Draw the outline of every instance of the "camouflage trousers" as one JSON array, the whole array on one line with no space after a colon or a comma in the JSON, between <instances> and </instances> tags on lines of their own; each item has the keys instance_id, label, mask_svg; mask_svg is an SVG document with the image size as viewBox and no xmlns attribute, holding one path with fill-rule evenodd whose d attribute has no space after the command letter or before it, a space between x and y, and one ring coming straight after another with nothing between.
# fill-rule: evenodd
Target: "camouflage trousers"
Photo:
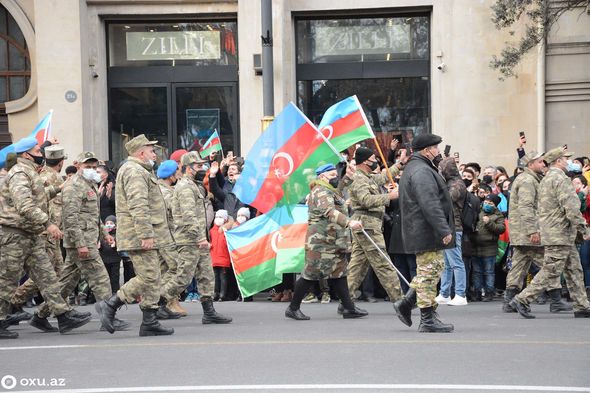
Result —
<instances>
[{"instance_id":1,"label":"camouflage trousers","mask_svg":"<svg viewBox=\"0 0 590 393\"><path fill-rule=\"evenodd\" d=\"M118 298L126 303L130 303L140 296L141 298L140 308L143 310L152 309L158 309L158 304L160 296L161 276L159 254L158 250L134 250L128 252L130 258L136 275L121 287L117 293Z\"/></svg>"},{"instance_id":2,"label":"camouflage trousers","mask_svg":"<svg viewBox=\"0 0 590 393\"><path fill-rule=\"evenodd\" d=\"M305 263L302 273L302 277L307 280L317 281L323 279L336 279L346 276L349 255L345 253L341 253L335 252L325 253L317 250L313 250L306 248L305 253Z\"/></svg>"},{"instance_id":3,"label":"camouflage trousers","mask_svg":"<svg viewBox=\"0 0 590 393\"><path fill-rule=\"evenodd\" d=\"M196 246L182 245L177 247L179 257L178 270L176 285L172 282L164 289L168 296L178 296L191 283L193 276L196 280L198 285L198 290L201 296L201 301L207 300L213 297L214 291L214 275L209 250L200 249Z\"/></svg>"},{"instance_id":4,"label":"camouflage trousers","mask_svg":"<svg viewBox=\"0 0 590 393\"><path fill-rule=\"evenodd\" d=\"M521 290L523 286L524 280L527 275L532 264L533 264L540 268L543 262L543 247L539 246L513 246L512 266L508 273L506 280L506 288L512 288Z\"/></svg>"},{"instance_id":5,"label":"camouflage trousers","mask_svg":"<svg viewBox=\"0 0 590 393\"><path fill-rule=\"evenodd\" d=\"M535 299L546 290L561 288L560 279L562 271L568 287L570 295L574 303L574 311L590 309L590 303L586 295L582 268L579 253L574 245L569 246L545 246L544 255L544 263L540 270L535 276L527 288L514 298L524 304L528 304Z\"/></svg>"},{"instance_id":6,"label":"camouflage trousers","mask_svg":"<svg viewBox=\"0 0 590 393\"><path fill-rule=\"evenodd\" d=\"M45 234L40 236L45 243L46 252L53 267L58 277L60 277L62 267L64 262L59 241L49 240ZM31 278L28 278L24 283L17 288L12 298L11 303L18 306L23 305L32 296L39 292L39 288Z\"/></svg>"},{"instance_id":7,"label":"camouflage trousers","mask_svg":"<svg viewBox=\"0 0 590 393\"><path fill-rule=\"evenodd\" d=\"M3 229L0 238L0 320L4 320L10 311L11 307L11 300L21 278L23 269L37 284L51 312L55 315L60 315L70 310L70 306L64 301L59 292L58 278L45 250L45 241L38 235L32 235Z\"/></svg>"},{"instance_id":8,"label":"camouflage trousers","mask_svg":"<svg viewBox=\"0 0 590 393\"><path fill-rule=\"evenodd\" d=\"M437 294L437 286L444 268L444 252L442 251L436 251L420 253L416 254L416 264L417 266L416 275L410 283L410 287L415 289L417 298L417 306L420 308L424 308L436 306L435 298Z\"/></svg>"},{"instance_id":9,"label":"camouflage trousers","mask_svg":"<svg viewBox=\"0 0 590 393\"><path fill-rule=\"evenodd\" d=\"M112 294L112 290L109 277L103 262L96 248L90 249L88 258L84 259L80 259L77 249L69 248L66 251L66 257L59 281L61 296L65 299L72 293L78 284L82 275L83 275L94 294L97 301L108 299ZM44 302L40 307L38 313L40 317L45 318L49 316L49 310Z\"/></svg>"},{"instance_id":10,"label":"camouflage trousers","mask_svg":"<svg viewBox=\"0 0 590 393\"><path fill-rule=\"evenodd\" d=\"M177 299L182 291L178 292L175 288L181 286L178 267L179 263L179 256L176 245L158 250L160 255L160 265L162 278L161 281L160 295L167 300ZM174 290L170 289L174 288Z\"/></svg>"},{"instance_id":11,"label":"camouflage trousers","mask_svg":"<svg viewBox=\"0 0 590 393\"><path fill-rule=\"evenodd\" d=\"M373 246L364 233L352 231L352 250L350 262L348 266L348 283L349 291L352 295L359 287L367 274L369 266L371 266L388 296L391 302L395 302L402 297L399 279L395 270L389 261ZM386 255L383 235L381 232L368 229L364 229L367 233Z\"/></svg>"}]
</instances>

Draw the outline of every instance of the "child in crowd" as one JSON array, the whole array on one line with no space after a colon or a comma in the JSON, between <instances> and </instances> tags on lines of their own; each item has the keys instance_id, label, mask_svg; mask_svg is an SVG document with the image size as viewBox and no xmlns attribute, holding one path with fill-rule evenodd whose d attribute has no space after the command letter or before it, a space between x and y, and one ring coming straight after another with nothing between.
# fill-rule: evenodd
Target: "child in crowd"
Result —
<instances>
[{"instance_id":1,"label":"child in crowd","mask_svg":"<svg viewBox=\"0 0 590 393\"><path fill-rule=\"evenodd\" d=\"M116 241L112 245L101 239L100 244L99 252L109 276L113 295L120 289L120 277L121 257L117 251L116 246ZM110 215L106 217L104 225L109 234L114 238L116 238L116 216Z\"/></svg>"},{"instance_id":2,"label":"child in crowd","mask_svg":"<svg viewBox=\"0 0 590 393\"><path fill-rule=\"evenodd\" d=\"M231 227L229 220L228 211L221 209L216 212L213 226L210 231L211 247L210 251L211 255L212 264L215 276L214 301L228 301L228 277L231 264L224 231Z\"/></svg>"},{"instance_id":3,"label":"child in crowd","mask_svg":"<svg viewBox=\"0 0 590 393\"><path fill-rule=\"evenodd\" d=\"M237 294L237 301L252 302L254 297L250 296L243 299L239 291L233 270L233 266L230 266L229 283L229 287L236 290L235 291ZM236 216L236 220L232 227L236 227L244 223L250 219L251 215L249 208L245 207L241 207L243 208L238 209Z\"/></svg>"}]
</instances>

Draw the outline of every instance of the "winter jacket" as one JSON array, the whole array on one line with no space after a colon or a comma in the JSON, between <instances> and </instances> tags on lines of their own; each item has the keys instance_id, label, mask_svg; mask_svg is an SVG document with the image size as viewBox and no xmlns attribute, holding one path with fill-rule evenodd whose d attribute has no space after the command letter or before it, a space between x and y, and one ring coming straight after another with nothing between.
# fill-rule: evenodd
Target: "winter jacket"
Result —
<instances>
[{"instance_id":1,"label":"winter jacket","mask_svg":"<svg viewBox=\"0 0 590 393\"><path fill-rule=\"evenodd\" d=\"M235 220L237 217L237 211L241 208L247 206L241 202L233 192L232 193L234 184L226 180L224 182L223 176L218 176L209 179L209 185L211 192L218 202L216 206L227 211L229 216L233 217ZM223 183L223 187L220 186L220 179Z\"/></svg>"},{"instance_id":2,"label":"winter jacket","mask_svg":"<svg viewBox=\"0 0 590 393\"><path fill-rule=\"evenodd\" d=\"M212 265L214 267L220 267L229 268L231 264L230 263L230 257L225 236L225 232L218 227L217 225L213 225L210 231L211 246L210 250Z\"/></svg>"},{"instance_id":3,"label":"winter jacket","mask_svg":"<svg viewBox=\"0 0 590 393\"><path fill-rule=\"evenodd\" d=\"M475 254L479 257L485 257L496 256L498 247L498 241L499 235L505 232L506 228L503 214L496 208L492 214L485 213L482 208L480 212L479 219L476 232L472 238L475 246ZM483 219L485 216L489 216L489 221L485 224Z\"/></svg>"},{"instance_id":4,"label":"winter jacket","mask_svg":"<svg viewBox=\"0 0 590 393\"><path fill-rule=\"evenodd\" d=\"M415 153L409 160L400 179L400 197L402 232L402 238L405 252L411 254L455 248L455 231L452 201L446 183L430 160L424 157L419 153ZM450 234L454 237L445 247L442 239Z\"/></svg>"},{"instance_id":5,"label":"winter jacket","mask_svg":"<svg viewBox=\"0 0 590 393\"><path fill-rule=\"evenodd\" d=\"M122 259L117 250L116 245L112 246L107 242L104 239L100 241L100 246L99 253L105 265L114 264L120 263L121 259ZM116 231L112 230L109 234L115 238L116 236Z\"/></svg>"},{"instance_id":6,"label":"winter jacket","mask_svg":"<svg viewBox=\"0 0 590 393\"><path fill-rule=\"evenodd\" d=\"M453 209L455 229L458 232L462 232L462 222L461 217L466 194L467 190L465 184L460 175L457 166L453 157L449 157L442 160L440 164L441 174L445 180L453 203Z\"/></svg>"}]
</instances>

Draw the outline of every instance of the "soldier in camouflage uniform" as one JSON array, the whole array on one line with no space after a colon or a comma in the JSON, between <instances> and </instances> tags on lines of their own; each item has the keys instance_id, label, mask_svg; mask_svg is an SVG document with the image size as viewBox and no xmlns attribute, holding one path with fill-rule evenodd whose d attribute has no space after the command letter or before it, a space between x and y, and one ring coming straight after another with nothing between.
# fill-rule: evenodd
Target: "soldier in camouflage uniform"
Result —
<instances>
[{"instance_id":1,"label":"soldier in camouflage uniform","mask_svg":"<svg viewBox=\"0 0 590 393\"><path fill-rule=\"evenodd\" d=\"M368 315L366 311L355 307L349 295L346 276L348 255L350 251L350 229L362 229L362 224L358 221L349 219L345 202L338 187L339 179L335 165L327 164L316 169L317 179L310 184L311 191L308 202L308 224L305 248L305 263L301 277L297 281L292 301L285 311L285 316L297 320L309 320L310 318L301 312L300 307L302 300L316 281L327 278L329 282L335 290L343 305L342 314L344 318L356 318Z\"/></svg>"},{"instance_id":2,"label":"soldier in camouflage uniform","mask_svg":"<svg viewBox=\"0 0 590 393\"><path fill-rule=\"evenodd\" d=\"M6 331L7 325L6 318L11 306L10 301L18 284L23 269L29 274L39 287L50 310L57 316L60 333L64 333L90 322L90 315L83 315L70 308L59 294L58 278L45 250L44 240L40 235L44 230L56 241L60 239L62 234L57 225L51 221L48 212L48 198L44 184L38 174L44 159L35 138L25 138L15 144L15 151L18 155L17 164L11 168L0 191L0 338L17 338L18 333ZM47 320L39 319L36 314L33 320L51 326ZM58 190L49 186L47 190L53 197Z\"/></svg>"},{"instance_id":3,"label":"soldier in camouflage uniform","mask_svg":"<svg viewBox=\"0 0 590 393\"><path fill-rule=\"evenodd\" d=\"M525 167L524 172L517 176L511 187L509 224L510 228L510 241L513 248L512 266L506 278L506 288L503 307L503 312L516 312L509 304L516 294L522 289L524 280L532 264L540 268L543 260L543 248L541 244L538 211L537 207L539 194L538 189L545 166L542 154L532 151L527 154L520 160Z\"/></svg>"},{"instance_id":4,"label":"soldier in camouflage uniform","mask_svg":"<svg viewBox=\"0 0 590 393\"><path fill-rule=\"evenodd\" d=\"M355 151L356 170L352 179L352 183L348 189L353 211L352 220L361 221L367 233L383 251L386 255L385 243L382 230L385 207L389 205L390 201L398 197L398 189L393 189L387 194L382 193L381 189L388 181L387 173L375 174L371 173L379 167L375 156L369 148L360 147ZM348 284L350 293L354 294L366 276L369 266L373 269L392 303L401 297L401 291L399 279L394 268L372 244L362 232L352 231L352 252L349 267ZM395 164L388 169L394 178L400 173L400 164Z\"/></svg>"},{"instance_id":5,"label":"soldier in camouflage uniform","mask_svg":"<svg viewBox=\"0 0 590 393\"><path fill-rule=\"evenodd\" d=\"M573 153L567 152L562 146L545 153L544 160L549 164L550 168L546 175L540 183L538 205L541 241L545 248L543 266L526 289L512 299L510 303L524 318L535 318L528 306L532 300L547 289L552 302L556 304L561 302L560 276L562 272L568 284L569 293L574 303L574 314L576 318L590 318L590 303L586 295L581 264L578 251L575 246L575 240L579 236L586 240L590 240L590 231L580 211L580 202L570 181L565 173L567 166L567 160Z\"/></svg>"},{"instance_id":6,"label":"soldier in camouflage uniform","mask_svg":"<svg viewBox=\"0 0 590 393\"><path fill-rule=\"evenodd\" d=\"M183 177L179 181L175 187L172 206L175 227L174 236L180 258L178 268L179 281L177 286L170 285L167 289L170 296L176 296L188 286L194 276L197 280L201 303L204 313L202 319L203 324L217 324L230 323L233 318L226 317L216 312L213 305L214 275L210 256L209 229L207 223L207 204L211 202L207 197L207 191L203 184L206 172L202 165L207 161L201 159L198 153L193 151L183 155L181 161Z\"/></svg>"},{"instance_id":7,"label":"soldier in camouflage uniform","mask_svg":"<svg viewBox=\"0 0 590 393\"><path fill-rule=\"evenodd\" d=\"M116 310L124 304L129 303L141 296L140 308L143 314L139 336L172 335L175 329L162 327L156 316L159 306L161 280L160 263L158 249L169 246L172 242L164 200L153 170L154 161L156 157L154 146L158 141L150 141L142 134L124 144L130 156L118 171L116 182L116 215L118 223L117 240L118 251L127 251L132 262L136 276L122 286L118 292L105 301L98 302L96 307L101 317L102 324L109 333L115 333L114 321Z\"/></svg>"}]
</instances>

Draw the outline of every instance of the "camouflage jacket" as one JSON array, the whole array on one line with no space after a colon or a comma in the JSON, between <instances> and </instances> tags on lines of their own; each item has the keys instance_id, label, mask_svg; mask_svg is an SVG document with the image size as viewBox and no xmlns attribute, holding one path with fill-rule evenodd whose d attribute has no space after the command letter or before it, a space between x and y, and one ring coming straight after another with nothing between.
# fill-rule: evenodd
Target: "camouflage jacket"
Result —
<instances>
[{"instance_id":1,"label":"camouflage jacket","mask_svg":"<svg viewBox=\"0 0 590 393\"><path fill-rule=\"evenodd\" d=\"M63 180L57 171L50 167L44 166L41 170L39 174L44 183L44 185L48 194L49 202L49 212L50 222L55 224L61 229L63 228L62 223L62 205L63 207L61 191L59 192L52 198L51 196L52 190L59 190L64 181Z\"/></svg>"},{"instance_id":2,"label":"camouflage jacket","mask_svg":"<svg viewBox=\"0 0 590 393\"><path fill-rule=\"evenodd\" d=\"M98 195L96 184L92 183L78 173L66 182L62 192L63 206L63 218L64 236L63 240L64 248L74 248L87 247L90 249L96 248L98 241L104 239L107 233L100 219L100 199Z\"/></svg>"},{"instance_id":3,"label":"camouflage jacket","mask_svg":"<svg viewBox=\"0 0 590 393\"><path fill-rule=\"evenodd\" d=\"M117 247L118 251L141 250L141 240L153 238L155 242L155 249L172 245L172 239L168 223L165 204L158 182L150 165L145 163L134 157L129 157L126 163L122 165L117 174L116 187Z\"/></svg>"},{"instance_id":4,"label":"camouflage jacket","mask_svg":"<svg viewBox=\"0 0 590 393\"><path fill-rule=\"evenodd\" d=\"M579 209L579 201L572 184L570 180L562 170L552 167L540 183L539 190L539 200L538 204L541 235L541 241L543 245L573 245L578 234L585 235L589 230L583 217Z\"/></svg>"},{"instance_id":5,"label":"camouflage jacket","mask_svg":"<svg viewBox=\"0 0 590 393\"><path fill-rule=\"evenodd\" d=\"M357 169L353 176L352 182L347 189L350 196L353 213L353 219L358 220L362 220L366 229L381 229L383 217L385 211L385 207L389 205L390 201L389 196L382 192L381 187L385 185L389 180L386 173L374 174L367 173L360 169ZM388 169L394 178L399 174L399 169L395 166L392 166Z\"/></svg>"},{"instance_id":6,"label":"camouflage jacket","mask_svg":"<svg viewBox=\"0 0 590 393\"><path fill-rule=\"evenodd\" d=\"M517 176L512 185L509 204L510 208L509 214L510 236L510 241L512 245L521 246L534 246L530 241L530 235L540 231L539 224L538 209L537 211L539 193L538 193L541 177L527 167L524 172Z\"/></svg>"},{"instance_id":7,"label":"camouflage jacket","mask_svg":"<svg viewBox=\"0 0 590 393\"><path fill-rule=\"evenodd\" d=\"M38 166L32 161L22 158L18 158L16 164L10 169L0 190L0 225L19 229L34 234L40 234L50 225L48 209L48 196L53 197L57 194L57 190L52 186L45 188L43 181L37 172Z\"/></svg>"},{"instance_id":8,"label":"camouflage jacket","mask_svg":"<svg viewBox=\"0 0 590 393\"><path fill-rule=\"evenodd\" d=\"M207 200L206 194L193 179L185 175L180 179L175 187L172 206L175 227L174 236L177 245L197 245L197 243L208 239L207 216L207 210L206 206Z\"/></svg>"},{"instance_id":9,"label":"camouflage jacket","mask_svg":"<svg viewBox=\"0 0 590 393\"><path fill-rule=\"evenodd\" d=\"M160 179L158 182L165 204L167 214L168 222L171 234L175 233L174 232L174 225L172 209L173 197L174 191L174 187L167 184L164 180Z\"/></svg>"},{"instance_id":10,"label":"camouflage jacket","mask_svg":"<svg viewBox=\"0 0 590 393\"><path fill-rule=\"evenodd\" d=\"M345 205L345 201L339 192L324 181L316 180L311 185L312 189L308 201L308 226L306 238L306 249L309 250L319 251L323 253L332 254L336 252L350 252L351 242L350 231L347 227L349 220L347 216L347 209Z\"/></svg>"}]
</instances>

